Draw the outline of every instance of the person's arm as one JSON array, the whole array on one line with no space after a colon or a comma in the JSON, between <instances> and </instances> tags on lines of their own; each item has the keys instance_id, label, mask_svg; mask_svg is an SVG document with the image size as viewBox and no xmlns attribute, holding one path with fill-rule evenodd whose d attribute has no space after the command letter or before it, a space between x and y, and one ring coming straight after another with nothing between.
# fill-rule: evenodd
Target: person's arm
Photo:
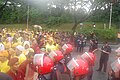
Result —
<instances>
[{"instance_id":1,"label":"person's arm","mask_svg":"<svg viewBox=\"0 0 120 80\"><path fill-rule=\"evenodd\" d=\"M110 54L111 52L111 48L109 47L107 51L104 50L104 46L103 46L100 51L104 52L102 53Z\"/></svg>"},{"instance_id":2,"label":"person's arm","mask_svg":"<svg viewBox=\"0 0 120 80\"><path fill-rule=\"evenodd\" d=\"M103 52L107 54L109 54L111 53L104 50L100 50Z\"/></svg>"},{"instance_id":3,"label":"person's arm","mask_svg":"<svg viewBox=\"0 0 120 80\"><path fill-rule=\"evenodd\" d=\"M91 52L95 53L98 49L95 49Z\"/></svg>"},{"instance_id":4,"label":"person's arm","mask_svg":"<svg viewBox=\"0 0 120 80\"><path fill-rule=\"evenodd\" d=\"M99 49L98 48L97 44L95 44L94 49L92 52L94 53L95 52Z\"/></svg>"}]
</instances>

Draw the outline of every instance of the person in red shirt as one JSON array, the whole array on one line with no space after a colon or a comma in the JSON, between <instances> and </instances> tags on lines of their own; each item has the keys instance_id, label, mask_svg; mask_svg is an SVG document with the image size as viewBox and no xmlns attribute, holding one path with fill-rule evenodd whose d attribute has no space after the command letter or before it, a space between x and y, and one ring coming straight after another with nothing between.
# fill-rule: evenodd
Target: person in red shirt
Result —
<instances>
[{"instance_id":1,"label":"person in red shirt","mask_svg":"<svg viewBox=\"0 0 120 80\"><path fill-rule=\"evenodd\" d=\"M18 70L21 70L24 75L24 80L34 80L34 75L36 71L36 68L33 64L33 62L34 50L29 50L29 52L27 56L27 60L26 60L19 66Z\"/></svg>"},{"instance_id":2,"label":"person in red shirt","mask_svg":"<svg viewBox=\"0 0 120 80\"><path fill-rule=\"evenodd\" d=\"M36 54L40 53L40 49L38 44L35 38L34 40L33 38L31 48L33 49L35 54Z\"/></svg>"},{"instance_id":3,"label":"person in red shirt","mask_svg":"<svg viewBox=\"0 0 120 80\"><path fill-rule=\"evenodd\" d=\"M8 65L9 65L11 69L6 73L14 79L12 80L24 80L24 75L22 71L18 69L18 65L19 67L18 62L18 58L14 57L15 58L11 58L8 63Z\"/></svg>"}]
</instances>

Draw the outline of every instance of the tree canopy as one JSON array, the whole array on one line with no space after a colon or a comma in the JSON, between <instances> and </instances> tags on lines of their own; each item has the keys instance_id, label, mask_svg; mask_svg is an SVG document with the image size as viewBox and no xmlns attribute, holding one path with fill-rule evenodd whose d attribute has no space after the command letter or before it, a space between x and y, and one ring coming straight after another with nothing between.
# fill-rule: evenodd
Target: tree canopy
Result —
<instances>
[{"instance_id":1,"label":"tree canopy","mask_svg":"<svg viewBox=\"0 0 120 80\"><path fill-rule=\"evenodd\" d=\"M89 21L98 22L96 21L103 22L109 22L109 15L110 7L110 3L113 3L113 9L112 22L116 23L120 22L120 4L119 0L0 0L0 23L26 23L27 14L27 10L28 10L27 6L29 6L30 12L29 11L30 16L29 20L31 24L45 24L50 27L50 26L63 24L64 23L75 23L72 29L74 32L77 26L80 22Z\"/></svg>"}]
</instances>

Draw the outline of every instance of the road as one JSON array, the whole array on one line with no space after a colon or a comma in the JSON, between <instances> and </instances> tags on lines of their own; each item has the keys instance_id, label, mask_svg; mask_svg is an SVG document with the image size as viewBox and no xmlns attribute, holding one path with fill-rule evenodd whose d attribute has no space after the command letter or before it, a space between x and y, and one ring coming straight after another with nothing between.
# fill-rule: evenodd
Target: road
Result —
<instances>
[{"instance_id":1,"label":"road","mask_svg":"<svg viewBox=\"0 0 120 80\"><path fill-rule=\"evenodd\" d=\"M98 51L95 53L96 57L95 65L94 66L94 71L93 75L92 80L107 80L108 76L108 74L107 74L110 67L111 62L113 62L116 58L115 53L115 49L116 49L120 46L118 45L110 45L112 49L112 51L110 55L109 54L109 59L108 63L107 72L106 73L102 71L100 72L95 70L98 69L99 65L100 53L101 55L100 51ZM70 54L72 54L72 57L77 57L81 55L83 53L79 53L75 51L77 50L74 48L74 51ZM90 48L86 47L84 48L84 52L88 51L88 49ZM98 48L101 48L102 44L99 44ZM82 80L86 80L88 79L84 79Z\"/></svg>"}]
</instances>

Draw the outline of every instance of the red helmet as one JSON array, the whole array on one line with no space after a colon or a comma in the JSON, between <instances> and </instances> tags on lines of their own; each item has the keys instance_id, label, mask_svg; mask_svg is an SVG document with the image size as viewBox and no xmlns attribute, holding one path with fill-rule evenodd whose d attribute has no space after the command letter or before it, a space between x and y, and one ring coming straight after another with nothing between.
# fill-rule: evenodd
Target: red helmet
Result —
<instances>
[{"instance_id":1,"label":"red helmet","mask_svg":"<svg viewBox=\"0 0 120 80\"><path fill-rule=\"evenodd\" d=\"M82 58L76 59L73 58L67 65L68 69L71 71L74 76L79 76L86 75L87 74L89 70L87 62L81 59Z\"/></svg>"},{"instance_id":2,"label":"red helmet","mask_svg":"<svg viewBox=\"0 0 120 80\"><path fill-rule=\"evenodd\" d=\"M51 72L53 70L54 64L53 60L43 54L35 54L33 61L33 62L37 67L38 65L38 73L42 75L42 74L46 74Z\"/></svg>"},{"instance_id":3,"label":"red helmet","mask_svg":"<svg viewBox=\"0 0 120 80\"><path fill-rule=\"evenodd\" d=\"M49 53L49 57L54 60L56 61L54 62L57 62L64 58L64 56L61 51L57 50L58 51L53 51Z\"/></svg>"},{"instance_id":4,"label":"red helmet","mask_svg":"<svg viewBox=\"0 0 120 80\"><path fill-rule=\"evenodd\" d=\"M85 52L85 53L81 55L81 58L85 60L92 65L94 65L94 64L96 57L93 53L89 52Z\"/></svg>"},{"instance_id":5,"label":"red helmet","mask_svg":"<svg viewBox=\"0 0 120 80\"><path fill-rule=\"evenodd\" d=\"M70 44L64 44L62 47L62 48L65 53L63 54L68 54L73 51L73 46Z\"/></svg>"}]
</instances>

